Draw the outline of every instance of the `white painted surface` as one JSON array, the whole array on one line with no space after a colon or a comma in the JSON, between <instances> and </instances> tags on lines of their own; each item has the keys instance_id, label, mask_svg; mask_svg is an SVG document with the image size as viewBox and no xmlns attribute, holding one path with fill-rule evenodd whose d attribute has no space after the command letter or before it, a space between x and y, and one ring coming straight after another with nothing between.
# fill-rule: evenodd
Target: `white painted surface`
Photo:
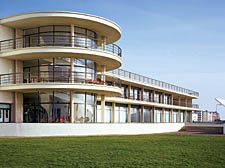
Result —
<instances>
[{"instance_id":1,"label":"white painted surface","mask_svg":"<svg viewBox=\"0 0 225 168\"><path fill-rule=\"evenodd\" d=\"M6 26L0 25L0 41L5 40L12 39L14 36L14 30L13 29Z\"/></svg>"},{"instance_id":2,"label":"white painted surface","mask_svg":"<svg viewBox=\"0 0 225 168\"><path fill-rule=\"evenodd\" d=\"M69 124L57 123L2 123L0 126L0 136L73 136L96 135L127 135L146 134L161 133L172 132L176 132L181 129L184 125L184 123L164 123L134 124L102 124L98 123L92 124L75 124L67 123Z\"/></svg>"}]
</instances>

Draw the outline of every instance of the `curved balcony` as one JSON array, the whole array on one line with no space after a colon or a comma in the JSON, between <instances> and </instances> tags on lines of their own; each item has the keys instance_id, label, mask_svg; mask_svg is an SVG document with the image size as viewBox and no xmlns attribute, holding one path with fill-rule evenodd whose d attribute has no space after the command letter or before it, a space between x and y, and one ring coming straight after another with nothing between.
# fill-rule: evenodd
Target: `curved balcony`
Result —
<instances>
[{"instance_id":1,"label":"curved balcony","mask_svg":"<svg viewBox=\"0 0 225 168\"><path fill-rule=\"evenodd\" d=\"M0 42L0 57L23 60L46 57L54 57L55 55L63 57L69 57L73 56L79 58L91 60L96 62L97 64L106 66L106 70L110 70L115 69L121 66L121 61L122 51L120 47L114 44L108 44L104 40L95 39L85 36L78 36L56 35L27 36L21 38L5 40Z\"/></svg>"},{"instance_id":2,"label":"curved balcony","mask_svg":"<svg viewBox=\"0 0 225 168\"><path fill-rule=\"evenodd\" d=\"M11 91L20 91L24 92L32 90L37 90L48 89L52 90L57 89L68 90L72 90L102 94L109 96L121 96L121 91L120 86L121 86L119 78L112 78L111 82L105 82L100 78L106 75L97 76L93 73L73 72L71 73L67 71L61 71L57 72L45 71L47 72L31 73L18 73L4 74L0 75L0 90Z\"/></svg>"}]
</instances>

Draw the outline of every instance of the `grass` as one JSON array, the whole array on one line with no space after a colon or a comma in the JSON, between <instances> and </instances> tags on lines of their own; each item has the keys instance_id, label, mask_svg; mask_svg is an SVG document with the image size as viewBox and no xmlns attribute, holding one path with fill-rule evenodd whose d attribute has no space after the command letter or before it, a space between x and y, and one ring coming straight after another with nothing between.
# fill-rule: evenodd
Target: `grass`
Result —
<instances>
[{"instance_id":1,"label":"grass","mask_svg":"<svg viewBox=\"0 0 225 168\"><path fill-rule=\"evenodd\" d=\"M163 134L159 135L149 135L127 136L110 136L76 137L60 137L38 138L0 138L0 167L27 167L31 168L36 167L73 167L77 168L82 167L96 167L100 168L115 167L132 167L136 168L145 167L160 167L183 168L187 167L208 168L220 168L225 167L225 136L188 135L168 135Z\"/></svg>"}]
</instances>

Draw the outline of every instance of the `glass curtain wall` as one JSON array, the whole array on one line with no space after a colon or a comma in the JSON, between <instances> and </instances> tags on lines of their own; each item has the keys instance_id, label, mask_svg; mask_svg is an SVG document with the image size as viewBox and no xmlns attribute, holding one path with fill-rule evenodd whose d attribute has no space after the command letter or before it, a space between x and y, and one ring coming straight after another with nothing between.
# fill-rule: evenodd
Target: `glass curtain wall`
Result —
<instances>
[{"instance_id":1,"label":"glass curtain wall","mask_svg":"<svg viewBox=\"0 0 225 168\"><path fill-rule=\"evenodd\" d=\"M167 94L165 94L164 97L164 104L171 104L171 95Z\"/></svg>"},{"instance_id":2,"label":"glass curtain wall","mask_svg":"<svg viewBox=\"0 0 225 168\"><path fill-rule=\"evenodd\" d=\"M141 88L133 87L131 87L130 92L130 98L134 100L141 100Z\"/></svg>"},{"instance_id":3,"label":"glass curtain wall","mask_svg":"<svg viewBox=\"0 0 225 168\"><path fill-rule=\"evenodd\" d=\"M69 25L50 25L48 26L43 26L34 28L24 29L23 32L23 46L25 47L46 46L71 46L71 42L73 41L74 45L74 47L90 47L92 48L97 47L95 37L96 39L96 34L95 32L85 28L78 27L74 27L74 37L71 37L71 26Z\"/></svg>"},{"instance_id":4,"label":"glass curtain wall","mask_svg":"<svg viewBox=\"0 0 225 168\"><path fill-rule=\"evenodd\" d=\"M88 80L96 80L96 63L92 61L88 60L81 59L75 58L74 61L74 70L71 75L71 72L70 74L71 67L70 62L70 58L63 58L57 57L59 58L47 58L32 60L25 61L23 62L24 78L24 83L43 82L62 82L69 83L72 74L73 78L73 82L77 83L81 83L88 82Z\"/></svg>"},{"instance_id":5,"label":"glass curtain wall","mask_svg":"<svg viewBox=\"0 0 225 168\"><path fill-rule=\"evenodd\" d=\"M162 93L156 92L155 91L154 98L154 102L158 103L162 103Z\"/></svg>"},{"instance_id":6,"label":"glass curtain wall","mask_svg":"<svg viewBox=\"0 0 225 168\"><path fill-rule=\"evenodd\" d=\"M143 96L143 100L145 101L152 102L152 91L144 89Z\"/></svg>"},{"instance_id":7,"label":"glass curtain wall","mask_svg":"<svg viewBox=\"0 0 225 168\"><path fill-rule=\"evenodd\" d=\"M154 113L154 121L155 123L159 123L162 122L162 109L160 108L155 108Z\"/></svg>"},{"instance_id":8,"label":"glass curtain wall","mask_svg":"<svg viewBox=\"0 0 225 168\"><path fill-rule=\"evenodd\" d=\"M144 107L144 122L147 123L151 123L152 121L152 107Z\"/></svg>"},{"instance_id":9,"label":"glass curtain wall","mask_svg":"<svg viewBox=\"0 0 225 168\"><path fill-rule=\"evenodd\" d=\"M180 122L183 123L184 121L184 111L180 111Z\"/></svg>"},{"instance_id":10,"label":"glass curtain wall","mask_svg":"<svg viewBox=\"0 0 225 168\"><path fill-rule=\"evenodd\" d=\"M85 81L91 83L95 80L96 80L96 63L92 61L88 60L80 59L76 58L75 60L74 58L74 71L72 75L74 76L74 79L75 83L84 83Z\"/></svg>"},{"instance_id":11,"label":"glass curtain wall","mask_svg":"<svg viewBox=\"0 0 225 168\"><path fill-rule=\"evenodd\" d=\"M115 111L115 115L114 113L115 117L115 123L127 123L128 121L128 105L124 104L116 104Z\"/></svg>"},{"instance_id":12,"label":"glass curtain wall","mask_svg":"<svg viewBox=\"0 0 225 168\"><path fill-rule=\"evenodd\" d=\"M31 123L49 123L66 122L70 122L70 93L67 91L39 91L41 92L24 93L24 122Z\"/></svg>"},{"instance_id":13,"label":"glass curtain wall","mask_svg":"<svg viewBox=\"0 0 225 168\"><path fill-rule=\"evenodd\" d=\"M165 114L165 121L166 123L170 123L171 122L170 117L170 109L166 109L164 110Z\"/></svg>"},{"instance_id":14,"label":"glass curtain wall","mask_svg":"<svg viewBox=\"0 0 225 168\"><path fill-rule=\"evenodd\" d=\"M173 122L176 123L178 122L178 110L173 110Z\"/></svg>"},{"instance_id":15,"label":"glass curtain wall","mask_svg":"<svg viewBox=\"0 0 225 168\"><path fill-rule=\"evenodd\" d=\"M131 109L130 113L131 117L131 122L136 123L140 123L141 121L141 106L131 105Z\"/></svg>"},{"instance_id":16,"label":"glass curtain wall","mask_svg":"<svg viewBox=\"0 0 225 168\"><path fill-rule=\"evenodd\" d=\"M74 95L74 104L75 122L78 123L84 123L95 122L96 118L95 120L96 102L96 95L91 93L87 93L75 92Z\"/></svg>"},{"instance_id":17,"label":"glass curtain wall","mask_svg":"<svg viewBox=\"0 0 225 168\"><path fill-rule=\"evenodd\" d=\"M122 95L123 98L128 98L128 86L123 84L121 85Z\"/></svg>"}]
</instances>

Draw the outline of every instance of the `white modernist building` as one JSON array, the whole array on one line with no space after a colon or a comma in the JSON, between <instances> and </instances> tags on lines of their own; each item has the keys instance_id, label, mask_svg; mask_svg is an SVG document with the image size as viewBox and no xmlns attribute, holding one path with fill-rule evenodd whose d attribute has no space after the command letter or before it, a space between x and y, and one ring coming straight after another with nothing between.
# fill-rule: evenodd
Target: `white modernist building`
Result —
<instances>
[{"instance_id":1,"label":"white modernist building","mask_svg":"<svg viewBox=\"0 0 225 168\"><path fill-rule=\"evenodd\" d=\"M53 136L76 135L119 134L144 134L176 131L183 127L185 122L192 122L192 111L196 111L198 107L192 104L192 100L198 98L199 94L193 91L126 71L118 69L122 64L122 51L120 47L113 43L121 38L121 28L115 23L101 17L79 13L71 12L36 12L21 14L0 19L0 136Z\"/></svg>"}]
</instances>

